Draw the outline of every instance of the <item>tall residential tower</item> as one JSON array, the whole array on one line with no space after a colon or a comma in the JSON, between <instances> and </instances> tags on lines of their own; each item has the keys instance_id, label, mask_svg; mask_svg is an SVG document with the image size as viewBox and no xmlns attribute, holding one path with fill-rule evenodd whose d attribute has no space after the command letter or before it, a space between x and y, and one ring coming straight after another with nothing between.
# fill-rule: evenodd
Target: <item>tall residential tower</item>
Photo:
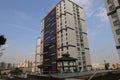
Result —
<instances>
[{"instance_id":1,"label":"tall residential tower","mask_svg":"<svg viewBox=\"0 0 120 80\"><path fill-rule=\"evenodd\" d=\"M116 49L118 50L118 54L120 58L120 0L104 0L106 6L107 12L107 14L109 18L111 24L113 35L114 33L114 37L116 44Z\"/></svg>"},{"instance_id":2,"label":"tall residential tower","mask_svg":"<svg viewBox=\"0 0 120 80\"><path fill-rule=\"evenodd\" d=\"M36 74L40 73L40 71L38 67L40 64L40 56L41 44L40 46L41 42L41 38L39 36L36 41L36 48L35 55L34 68L34 73Z\"/></svg>"},{"instance_id":3,"label":"tall residential tower","mask_svg":"<svg viewBox=\"0 0 120 80\"><path fill-rule=\"evenodd\" d=\"M57 59L61 57L64 54L68 54L72 57L77 59L77 68L79 71L82 70L87 70L87 66L90 65L91 65L89 50L89 48L87 38L87 34L86 30L85 21L83 13L83 8L73 2L69 0L62 0L52 9L48 13L43 19L41 24L42 28L41 33L41 51L40 58L41 62L40 63L44 66L42 70L44 74L45 73L48 73L49 71L53 73L55 73L59 71L59 67L57 61ZM45 65L47 66L49 67L45 67Z\"/></svg>"}]
</instances>

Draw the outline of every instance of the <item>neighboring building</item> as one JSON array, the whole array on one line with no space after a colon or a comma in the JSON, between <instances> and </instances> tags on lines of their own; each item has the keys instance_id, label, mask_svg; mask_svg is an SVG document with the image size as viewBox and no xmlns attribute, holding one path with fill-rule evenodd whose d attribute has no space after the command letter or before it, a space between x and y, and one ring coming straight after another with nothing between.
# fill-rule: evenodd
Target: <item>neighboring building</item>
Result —
<instances>
[{"instance_id":1,"label":"neighboring building","mask_svg":"<svg viewBox=\"0 0 120 80\"><path fill-rule=\"evenodd\" d=\"M40 50L41 45L40 47L41 41L40 37L38 37L36 41L36 50L35 57L34 68L34 72L35 74L40 73L40 69L38 67L40 64L40 52L41 48Z\"/></svg>"},{"instance_id":2,"label":"neighboring building","mask_svg":"<svg viewBox=\"0 0 120 80\"><path fill-rule=\"evenodd\" d=\"M105 65L103 64L93 64L92 67L93 70L104 70L105 69Z\"/></svg>"},{"instance_id":3,"label":"neighboring building","mask_svg":"<svg viewBox=\"0 0 120 80\"><path fill-rule=\"evenodd\" d=\"M93 70L104 70L105 68L105 64L93 64L92 67ZM120 69L120 63L109 63L108 69Z\"/></svg>"},{"instance_id":4,"label":"neighboring building","mask_svg":"<svg viewBox=\"0 0 120 80\"><path fill-rule=\"evenodd\" d=\"M110 63L109 68L110 69L120 69L120 63Z\"/></svg>"},{"instance_id":5,"label":"neighboring building","mask_svg":"<svg viewBox=\"0 0 120 80\"><path fill-rule=\"evenodd\" d=\"M4 69L2 70L7 69L11 69L16 68L15 63L12 63L0 62L0 69Z\"/></svg>"},{"instance_id":6,"label":"neighboring building","mask_svg":"<svg viewBox=\"0 0 120 80\"><path fill-rule=\"evenodd\" d=\"M7 63L6 66L7 69L12 69L13 68L13 64L9 63Z\"/></svg>"},{"instance_id":7,"label":"neighboring building","mask_svg":"<svg viewBox=\"0 0 120 80\"><path fill-rule=\"evenodd\" d=\"M0 62L0 69L6 69L6 63L4 62Z\"/></svg>"},{"instance_id":8,"label":"neighboring building","mask_svg":"<svg viewBox=\"0 0 120 80\"><path fill-rule=\"evenodd\" d=\"M77 70L79 71L83 70L83 71L87 70L87 66L90 65L91 65L90 55L89 52L89 48L87 38L87 34L86 30L85 21L84 17L83 8L73 2L69 0L61 0L44 18L42 21L41 26L42 26L41 35L41 50L40 59L40 63L43 67L42 71L44 74L47 73L55 73L59 71L59 65L57 62L58 58L62 57L63 54L69 54L71 58L72 57L77 59Z\"/></svg>"},{"instance_id":9,"label":"neighboring building","mask_svg":"<svg viewBox=\"0 0 120 80\"><path fill-rule=\"evenodd\" d=\"M111 24L113 35L114 33L114 37L116 44L116 49L117 47L119 58L120 56L120 0L104 0L106 6L107 12L107 14L109 18Z\"/></svg>"},{"instance_id":10,"label":"neighboring building","mask_svg":"<svg viewBox=\"0 0 120 80\"><path fill-rule=\"evenodd\" d=\"M20 68L32 68L32 63L33 65L32 61L30 61L26 59L24 59L24 60L18 63L17 67Z\"/></svg>"}]
</instances>

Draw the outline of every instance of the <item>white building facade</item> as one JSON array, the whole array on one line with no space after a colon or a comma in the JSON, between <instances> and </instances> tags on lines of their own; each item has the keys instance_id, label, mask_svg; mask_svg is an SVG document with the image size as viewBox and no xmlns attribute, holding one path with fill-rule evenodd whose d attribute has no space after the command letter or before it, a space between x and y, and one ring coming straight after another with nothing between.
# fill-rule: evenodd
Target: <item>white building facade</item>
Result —
<instances>
[{"instance_id":1,"label":"white building facade","mask_svg":"<svg viewBox=\"0 0 120 80\"><path fill-rule=\"evenodd\" d=\"M35 55L34 68L34 73L36 74L40 73L40 69L38 67L40 64L40 56L41 44L40 46L41 42L41 38L39 36L36 41L36 50Z\"/></svg>"},{"instance_id":2,"label":"white building facade","mask_svg":"<svg viewBox=\"0 0 120 80\"><path fill-rule=\"evenodd\" d=\"M120 0L104 0L107 12L107 14L109 18L112 30L112 32L113 32L116 45L116 49L118 50L119 59L120 57Z\"/></svg>"}]
</instances>

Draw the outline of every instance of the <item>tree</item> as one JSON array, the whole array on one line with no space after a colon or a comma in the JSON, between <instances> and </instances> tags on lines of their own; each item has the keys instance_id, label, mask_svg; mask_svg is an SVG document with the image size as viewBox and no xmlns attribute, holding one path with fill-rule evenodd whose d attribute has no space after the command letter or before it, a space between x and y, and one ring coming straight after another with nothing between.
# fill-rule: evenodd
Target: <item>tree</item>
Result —
<instances>
[{"instance_id":1,"label":"tree","mask_svg":"<svg viewBox=\"0 0 120 80\"><path fill-rule=\"evenodd\" d=\"M5 35L0 35L0 56L2 56L2 51L5 49L1 49L2 45L6 45L5 44L7 40L4 36Z\"/></svg>"},{"instance_id":2,"label":"tree","mask_svg":"<svg viewBox=\"0 0 120 80\"><path fill-rule=\"evenodd\" d=\"M107 63L105 65L105 70L108 70L110 65L111 64Z\"/></svg>"},{"instance_id":3,"label":"tree","mask_svg":"<svg viewBox=\"0 0 120 80\"><path fill-rule=\"evenodd\" d=\"M17 68L13 69L10 73L13 75L17 75L17 76L23 73L23 71L21 69Z\"/></svg>"},{"instance_id":4,"label":"tree","mask_svg":"<svg viewBox=\"0 0 120 80\"><path fill-rule=\"evenodd\" d=\"M7 39L3 36L5 35L0 35L0 47L5 44Z\"/></svg>"}]
</instances>

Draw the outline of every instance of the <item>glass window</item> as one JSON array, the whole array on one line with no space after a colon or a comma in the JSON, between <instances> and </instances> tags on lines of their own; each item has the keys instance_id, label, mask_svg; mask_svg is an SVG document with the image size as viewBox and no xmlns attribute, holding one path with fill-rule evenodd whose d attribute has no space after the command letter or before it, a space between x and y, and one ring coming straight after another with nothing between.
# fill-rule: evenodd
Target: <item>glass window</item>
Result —
<instances>
[{"instance_id":1,"label":"glass window","mask_svg":"<svg viewBox=\"0 0 120 80\"><path fill-rule=\"evenodd\" d=\"M117 35L120 35L120 29L117 29L116 32Z\"/></svg>"},{"instance_id":2,"label":"glass window","mask_svg":"<svg viewBox=\"0 0 120 80\"><path fill-rule=\"evenodd\" d=\"M109 4L113 2L113 0L107 0L108 5Z\"/></svg>"},{"instance_id":3,"label":"glass window","mask_svg":"<svg viewBox=\"0 0 120 80\"><path fill-rule=\"evenodd\" d=\"M120 0L118 0L119 6L120 4Z\"/></svg>"},{"instance_id":4,"label":"glass window","mask_svg":"<svg viewBox=\"0 0 120 80\"><path fill-rule=\"evenodd\" d=\"M63 42L63 39L61 39L61 42Z\"/></svg>"},{"instance_id":5,"label":"glass window","mask_svg":"<svg viewBox=\"0 0 120 80\"><path fill-rule=\"evenodd\" d=\"M120 21L118 20L117 20L113 22L114 26L116 26L120 25Z\"/></svg>"},{"instance_id":6,"label":"glass window","mask_svg":"<svg viewBox=\"0 0 120 80\"><path fill-rule=\"evenodd\" d=\"M77 46L79 46L79 43L77 43Z\"/></svg>"},{"instance_id":7,"label":"glass window","mask_svg":"<svg viewBox=\"0 0 120 80\"><path fill-rule=\"evenodd\" d=\"M109 7L109 11L111 11L115 10L115 6L113 5L112 5Z\"/></svg>"},{"instance_id":8,"label":"glass window","mask_svg":"<svg viewBox=\"0 0 120 80\"><path fill-rule=\"evenodd\" d=\"M66 37L68 35L66 32Z\"/></svg>"},{"instance_id":9,"label":"glass window","mask_svg":"<svg viewBox=\"0 0 120 80\"><path fill-rule=\"evenodd\" d=\"M63 48L60 50L63 51Z\"/></svg>"},{"instance_id":10,"label":"glass window","mask_svg":"<svg viewBox=\"0 0 120 80\"><path fill-rule=\"evenodd\" d=\"M60 36L63 37L63 35Z\"/></svg>"},{"instance_id":11,"label":"glass window","mask_svg":"<svg viewBox=\"0 0 120 80\"><path fill-rule=\"evenodd\" d=\"M62 29L61 32L62 34Z\"/></svg>"},{"instance_id":12,"label":"glass window","mask_svg":"<svg viewBox=\"0 0 120 80\"><path fill-rule=\"evenodd\" d=\"M68 42L66 42L66 45L68 45Z\"/></svg>"},{"instance_id":13,"label":"glass window","mask_svg":"<svg viewBox=\"0 0 120 80\"><path fill-rule=\"evenodd\" d=\"M66 37L66 40L68 40L68 37Z\"/></svg>"},{"instance_id":14,"label":"glass window","mask_svg":"<svg viewBox=\"0 0 120 80\"><path fill-rule=\"evenodd\" d=\"M117 17L117 13L113 13L111 16L112 18L116 18Z\"/></svg>"},{"instance_id":15,"label":"glass window","mask_svg":"<svg viewBox=\"0 0 120 80\"><path fill-rule=\"evenodd\" d=\"M80 51L80 48L77 48L78 51Z\"/></svg>"},{"instance_id":16,"label":"glass window","mask_svg":"<svg viewBox=\"0 0 120 80\"><path fill-rule=\"evenodd\" d=\"M64 22L67 23L67 21Z\"/></svg>"},{"instance_id":17,"label":"glass window","mask_svg":"<svg viewBox=\"0 0 120 80\"><path fill-rule=\"evenodd\" d=\"M68 51L68 47L67 45L67 49Z\"/></svg>"},{"instance_id":18,"label":"glass window","mask_svg":"<svg viewBox=\"0 0 120 80\"><path fill-rule=\"evenodd\" d=\"M120 37L118 40L118 41L120 45Z\"/></svg>"},{"instance_id":19,"label":"glass window","mask_svg":"<svg viewBox=\"0 0 120 80\"><path fill-rule=\"evenodd\" d=\"M63 47L63 43L62 42L61 47Z\"/></svg>"}]
</instances>

